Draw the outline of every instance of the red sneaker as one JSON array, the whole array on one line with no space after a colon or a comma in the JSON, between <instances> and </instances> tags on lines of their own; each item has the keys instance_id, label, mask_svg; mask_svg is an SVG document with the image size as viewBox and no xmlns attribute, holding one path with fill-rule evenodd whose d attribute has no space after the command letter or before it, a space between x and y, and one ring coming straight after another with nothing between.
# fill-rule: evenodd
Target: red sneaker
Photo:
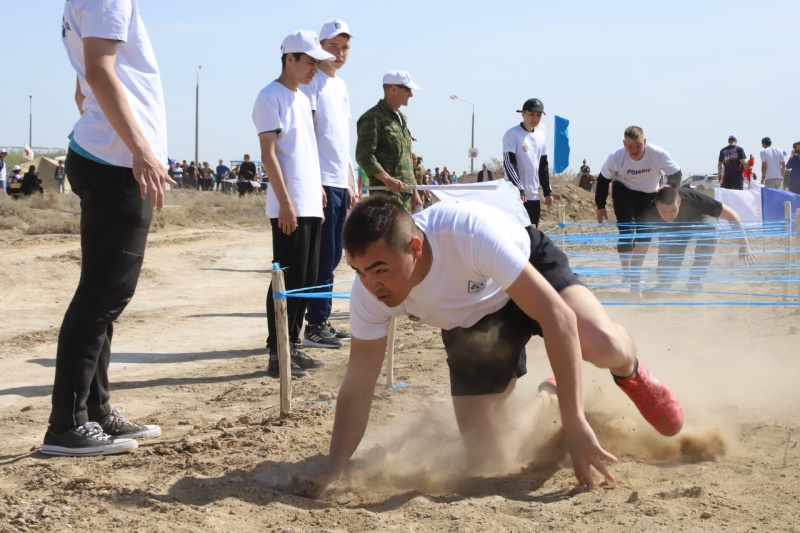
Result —
<instances>
[{"instance_id":1,"label":"red sneaker","mask_svg":"<svg viewBox=\"0 0 800 533\"><path fill-rule=\"evenodd\" d=\"M556 380L554 376L550 376L541 382L538 387L538 392L547 392L551 394L556 394L557 387Z\"/></svg>"},{"instance_id":2,"label":"red sneaker","mask_svg":"<svg viewBox=\"0 0 800 533\"><path fill-rule=\"evenodd\" d=\"M681 430L683 421L681 408L676 398L668 386L656 378L641 360L637 359L636 368L632 376L625 378L614 377L615 382L630 398L643 416L657 431L666 436L674 436Z\"/></svg>"}]
</instances>

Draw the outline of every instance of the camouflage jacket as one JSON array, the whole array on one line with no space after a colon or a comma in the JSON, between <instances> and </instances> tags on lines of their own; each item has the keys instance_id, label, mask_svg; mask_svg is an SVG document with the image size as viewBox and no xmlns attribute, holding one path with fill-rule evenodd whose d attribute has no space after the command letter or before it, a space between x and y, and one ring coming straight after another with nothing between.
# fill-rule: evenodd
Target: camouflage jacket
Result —
<instances>
[{"instance_id":1,"label":"camouflage jacket","mask_svg":"<svg viewBox=\"0 0 800 533\"><path fill-rule=\"evenodd\" d=\"M356 161L369 178L369 186L384 185L373 176L383 171L409 185L416 184L413 167L412 155L411 136L405 115L395 113L382 98L376 106L366 111L357 121Z\"/></svg>"},{"instance_id":2,"label":"camouflage jacket","mask_svg":"<svg viewBox=\"0 0 800 533\"><path fill-rule=\"evenodd\" d=\"M415 179L417 185L427 185L426 168L422 165L418 165L418 167L414 169L414 173Z\"/></svg>"}]
</instances>

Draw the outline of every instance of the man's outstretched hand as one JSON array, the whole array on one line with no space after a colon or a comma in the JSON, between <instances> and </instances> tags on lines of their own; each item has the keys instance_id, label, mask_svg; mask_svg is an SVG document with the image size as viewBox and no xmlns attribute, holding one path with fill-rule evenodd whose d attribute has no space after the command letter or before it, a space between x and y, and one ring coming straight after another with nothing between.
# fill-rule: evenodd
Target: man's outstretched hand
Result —
<instances>
[{"instance_id":1,"label":"man's outstretched hand","mask_svg":"<svg viewBox=\"0 0 800 533\"><path fill-rule=\"evenodd\" d=\"M585 420L565 429L568 449L572 460L574 472L579 484L590 487L594 485L591 470L593 466L602 475L607 483L612 484L616 482L615 478L606 466L606 462L617 463L618 459L601 447L592 429Z\"/></svg>"}]
</instances>

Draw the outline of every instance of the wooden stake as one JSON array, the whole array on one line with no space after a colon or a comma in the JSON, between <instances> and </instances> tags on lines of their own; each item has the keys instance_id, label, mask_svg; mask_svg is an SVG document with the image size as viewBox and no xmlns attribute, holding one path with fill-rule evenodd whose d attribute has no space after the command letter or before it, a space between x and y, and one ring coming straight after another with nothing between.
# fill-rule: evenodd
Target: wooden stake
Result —
<instances>
[{"instance_id":1,"label":"wooden stake","mask_svg":"<svg viewBox=\"0 0 800 533\"><path fill-rule=\"evenodd\" d=\"M800 235L800 208L798 208L795 213L795 229L794 233ZM798 295L800 295L800 283L795 284L795 285ZM798 255L797 251L794 256ZM794 264L793 262L792 265Z\"/></svg>"},{"instance_id":2,"label":"wooden stake","mask_svg":"<svg viewBox=\"0 0 800 533\"><path fill-rule=\"evenodd\" d=\"M565 244L566 220L566 214L565 210L566 206L564 204L560 204L556 207L558 208L558 213L559 225L561 230L562 242L561 244L563 248Z\"/></svg>"},{"instance_id":3,"label":"wooden stake","mask_svg":"<svg viewBox=\"0 0 800 533\"><path fill-rule=\"evenodd\" d=\"M786 253L787 273L787 281L784 286L784 300L788 300L790 281L793 275L792 255L793 237L793 233L791 225L791 211L792 205L790 201L784 201L785 221L785 225L787 236L786 241L787 255Z\"/></svg>"},{"instance_id":4,"label":"wooden stake","mask_svg":"<svg viewBox=\"0 0 800 533\"><path fill-rule=\"evenodd\" d=\"M284 275L278 263L273 263L272 280L273 297L275 306L275 317L280 374L280 416L282 420L291 414L291 396L292 392L291 375L291 364L288 325L288 314L286 298L277 295L282 295L285 290Z\"/></svg>"},{"instance_id":5,"label":"wooden stake","mask_svg":"<svg viewBox=\"0 0 800 533\"><path fill-rule=\"evenodd\" d=\"M394 385L393 365L394 355L394 345L396 325L396 317L393 317L390 322L389 327L389 332L387 342L386 365L386 385L388 389Z\"/></svg>"}]
</instances>

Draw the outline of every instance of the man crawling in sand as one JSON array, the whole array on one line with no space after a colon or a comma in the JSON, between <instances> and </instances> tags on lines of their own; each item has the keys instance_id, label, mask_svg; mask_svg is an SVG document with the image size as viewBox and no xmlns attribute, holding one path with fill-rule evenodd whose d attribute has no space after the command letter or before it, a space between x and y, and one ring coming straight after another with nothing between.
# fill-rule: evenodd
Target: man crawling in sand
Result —
<instances>
[{"instance_id":1,"label":"man crawling in sand","mask_svg":"<svg viewBox=\"0 0 800 533\"><path fill-rule=\"evenodd\" d=\"M379 196L358 203L345 224L343 238L348 262L357 274L351 293L351 344L348 368L339 394L327 466L310 481L320 488L342 475L366 431L374 390L385 356L390 318L404 315L441 329L450 375L452 400L458 426L471 459L492 449L509 429L502 426L501 410L520 377L527 373L525 345L533 335L542 335L555 380L564 432L575 475L580 485L593 486L592 466L610 483L616 482L606 463L618 460L602 448L584 415L581 359L610 370L614 382L626 393L649 423L665 436L675 436L682 428L682 411L672 391L652 374L636 354L633 341L624 328L612 322L600 303L571 270L567 258L543 233L532 226L524 227L493 207L476 201L441 202L413 216L391 197Z\"/></svg>"}]
</instances>

